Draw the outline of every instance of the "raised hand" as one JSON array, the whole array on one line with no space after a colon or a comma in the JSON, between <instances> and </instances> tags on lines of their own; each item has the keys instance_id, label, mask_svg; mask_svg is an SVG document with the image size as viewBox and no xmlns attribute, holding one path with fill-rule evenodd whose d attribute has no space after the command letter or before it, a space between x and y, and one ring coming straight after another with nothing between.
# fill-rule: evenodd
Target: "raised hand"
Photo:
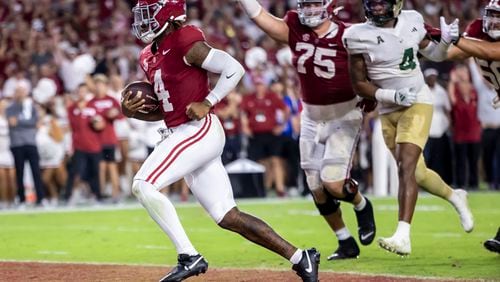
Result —
<instances>
[{"instance_id":1,"label":"raised hand","mask_svg":"<svg viewBox=\"0 0 500 282\"><path fill-rule=\"evenodd\" d=\"M442 15L440 18L441 39L441 40L448 45L455 42L459 39L460 35L459 30L459 21L460 20L456 19L450 24L446 24L445 19Z\"/></svg>"}]
</instances>

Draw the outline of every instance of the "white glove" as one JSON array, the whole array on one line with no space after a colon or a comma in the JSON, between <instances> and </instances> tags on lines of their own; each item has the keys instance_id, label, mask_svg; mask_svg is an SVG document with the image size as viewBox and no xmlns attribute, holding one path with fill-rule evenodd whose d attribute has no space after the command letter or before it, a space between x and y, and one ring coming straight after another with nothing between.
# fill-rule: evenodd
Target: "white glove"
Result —
<instances>
[{"instance_id":1,"label":"white glove","mask_svg":"<svg viewBox=\"0 0 500 282\"><path fill-rule=\"evenodd\" d=\"M375 94L375 98L379 101L387 103L391 103L403 106L408 107L415 103L417 95L415 91L409 88L403 88L398 90L386 89L378 89Z\"/></svg>"},{"instance_id":2,"label":"white glove","mask_svg":"<svg viewBox=\"0 0 500 282\"><path fill-rule=\"evenodd\" d=\"M460 20L456 19L450 24L446 24L445 19L442 15L440 18L441 39L441 41L448 45L451 43L455 42L459 39L460 35L459 30L459 21Z\"/></svg>"},{"instance_id":3,"label":"white glove","mask_svg":"<svg viewBox=\"0 0 500 282\"><path fill-rule=\"evenodd\" d=\"M500 108L500 96L497 96L493 99L492 104L493 108L498 109Z\"/></svg>"}]
</instances>

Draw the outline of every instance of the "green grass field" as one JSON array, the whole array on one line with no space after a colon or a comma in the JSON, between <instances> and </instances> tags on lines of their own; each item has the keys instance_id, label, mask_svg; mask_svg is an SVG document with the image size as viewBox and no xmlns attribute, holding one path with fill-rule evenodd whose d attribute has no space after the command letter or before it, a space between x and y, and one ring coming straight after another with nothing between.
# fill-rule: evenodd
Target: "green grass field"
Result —
<instances>
[{"instance_id":1,"label":"green grass field","mask_svg":"<svg viewBox=\"0 0 500 282\"><path fill-rule=\"evenodd\" d=\"M323 254L320 270L364 273L457 278L476 278L500 280L500 256L486 251L481 245L484 240L493 236L500 224L500 193L482 193L469 196L476 222L475 230L469 235L462 231L457 214L449 204L436 198L423 196L419 199L412 229L412 256L404 258L386 252L379 248L375 241L371 246L362 247L360 259L338 262L330 262L325 259L337 246L335 237L317 213L311 201L304 200L249 202L239 202L240 208L264 219L288 240L301 247L316 246ZM173 265L176 261L176 254L170 242L142 208L132 207L127 209L111 210L41 212L36 210L20 213L0 213L0 260L16 260L74 262L86 262L136 264ZM277 256L244 240L237 235L219 229L198 205L178 205L177 211L188 233L198 250L206 256L213 267L258 268L289 269L289 263ZM373 199L376 215L378 236L392 235L397 221L397 204L394 198ZM356 234L356 225L354 213L349 205L343 204L344 217L351 232Z\"/></svg>"}]
</instances>

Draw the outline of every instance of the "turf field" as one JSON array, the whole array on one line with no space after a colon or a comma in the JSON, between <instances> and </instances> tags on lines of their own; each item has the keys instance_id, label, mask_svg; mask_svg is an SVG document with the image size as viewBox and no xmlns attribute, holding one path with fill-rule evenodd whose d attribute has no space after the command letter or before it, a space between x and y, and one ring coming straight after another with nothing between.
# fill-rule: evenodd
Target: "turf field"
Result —
<instances>
[{"instance_id":1,"label":"turf field","mask_svg":"<svg viewBox=\"0 0 500 282\"><path fill-rule=\"evenodd\" d=\"M239 208L264 219L288 240L301 247L316 246L322 253L321 271L327 271L431 277L500 280L500 256L486 251L481 245L484 240L493 236L500 225L500 193L478 193L470 195L469 201L475 217L476 225L473 233L467 234L461 229L458 217L452 207L442 200L424 195L419 199L412 229L412 255L403 259L379 248L375 241L371 246L362 247L360 259L338 262L330 262L325 259L337 246L336 239L318 214L310 200L262 201L240 201ZM20 212L0 212L0 261L40 261L164 265L174 265L176 261L175 251L166 237L141 207L133 205L120 208L106 207L87 210L61 210L51 211L35 210ZM218 228L197 204L177 205L178 213L190 237L197 248L209 261L212 268L224 267L237 268L259 268L288 270L290 266L288 262L273 254L244 240L237 235ZM391 235L396 225L397 215L397 204L394 198L373 199L377 224L377 237ZM356 223L354 213L349 205L343 204L344 217L351 232L356 234Z\"/></svg>"}]
</instances>

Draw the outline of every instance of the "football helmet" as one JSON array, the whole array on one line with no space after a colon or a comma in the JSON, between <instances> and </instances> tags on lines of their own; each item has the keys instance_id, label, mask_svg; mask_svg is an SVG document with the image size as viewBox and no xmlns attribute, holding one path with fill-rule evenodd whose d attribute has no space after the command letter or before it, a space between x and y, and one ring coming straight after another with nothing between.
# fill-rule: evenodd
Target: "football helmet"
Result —
<instances>
[{"instance_id":1,"label":"football helmet","mask_svg":"<svg viewBox=\"0 0 500 282\"><path fill-rule=\"evenodd\" d=\"M393 19L397 18L400 13L403 6L403 0L363 0L363 5L365 13L366 18L377 26L381 26Z\"/></svg>"},{"instance_id":2,"label":"football helmet","mask_svg":"<svg viewBox=\"0 0 500 282\"><path fill-rule=\"evenodd\" d=\"M139 0L136 6L132 10L134 17L134 22L132 25L134 35L145 43L150 43L168 27L169 23L176 21L184 22L186 19L186 5L185 0Z\"/></svg>"},{"instance_id":3,"label":"football helmet","mask_svg":"<svg viewBox=\"0 0 500 282\"><path fill-rule=\"evenodd\" d=\"M297 10L300 22L302 24L313 28L318 26L329 18L333 13L334 0L297 0Z\"/></svg>"},{"instance_id":4,"label":"football helmet","mask_svg":"<svg viewBox=\"0 0 500 282\"><path fill-rule=\"evenodd\" d=\"M485 8L485 14L483 18L483 31L489 35L492 38L496 40L500 39L500 0L491 0Z\"/></svg>"}]
</instances>

